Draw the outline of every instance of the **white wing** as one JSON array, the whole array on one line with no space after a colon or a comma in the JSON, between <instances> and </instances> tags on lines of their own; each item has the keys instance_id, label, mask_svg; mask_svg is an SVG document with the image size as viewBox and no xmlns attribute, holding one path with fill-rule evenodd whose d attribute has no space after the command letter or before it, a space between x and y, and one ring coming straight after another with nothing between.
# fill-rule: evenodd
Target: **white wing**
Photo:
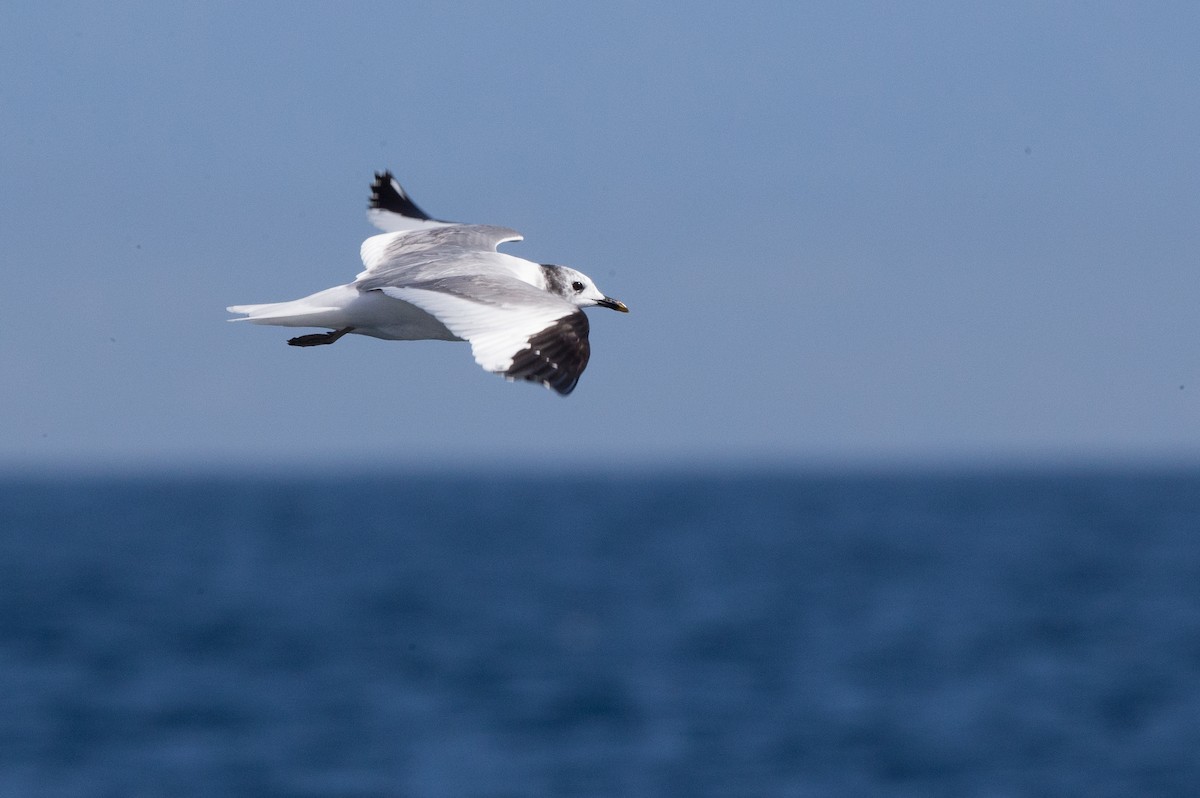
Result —
<instances>
[{"instance_id":1,"label":"white wing","mask_svg":"<svg viewBox=\"0 0 1200 798\"><path fill-rule=\"evenodd\" d=\"M387 295L410 303L433 315L457 336L470 342L475 361L486 370L504 375L508 379L538 382L564 395L573 390L589 359L588 322L584 313L572 304L513 278L473 276L443 278L406 286L384 286L377 289Z\"/></svg>"}]
</instances>

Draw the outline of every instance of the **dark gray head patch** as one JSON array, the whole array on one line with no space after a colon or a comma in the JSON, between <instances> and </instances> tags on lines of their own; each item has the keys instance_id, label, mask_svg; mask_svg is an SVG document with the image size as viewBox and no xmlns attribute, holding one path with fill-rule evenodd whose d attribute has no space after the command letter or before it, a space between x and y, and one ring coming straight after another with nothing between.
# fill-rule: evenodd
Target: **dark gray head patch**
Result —
<instances>
[{"instance_id":1,"label":"dark gray head patch","mask_svg":"<svg viewBox=\"0 0 1200 798\"><path fill-rule=\"evenodd\" d=\"M551 264L540 264L544 276L546 281L546 292L566 298L573 293L570 287L570 282L564 274L561 267Z\"/></svg>"}]
</instances>

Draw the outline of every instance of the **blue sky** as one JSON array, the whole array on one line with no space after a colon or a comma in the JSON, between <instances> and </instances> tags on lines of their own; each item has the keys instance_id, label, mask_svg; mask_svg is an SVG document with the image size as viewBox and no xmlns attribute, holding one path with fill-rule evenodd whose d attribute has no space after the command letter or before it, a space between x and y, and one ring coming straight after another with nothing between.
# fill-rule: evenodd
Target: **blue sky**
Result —
<instances>
[{"instance_id":1,"label":"blue sky","mask_svg":"<svg viewBox=\"0 0 1200 798\"><path fill-rule=\"evenodd\" d=\"M278 4L6 4L0 11L0 236L6 276L0 299L0 466L233 468L443 464L796 462L845 463L1029 460L1200 460L1200 188L1199 9L1192 4L801 4ZM628 316L592 310L592 364L569 399L482 373L463 344L385 342L356 337L317 350L286 347L287 330L226 324L226 304L286 300L351 279L356 272L371 174L389 167L425 209L439 217L512 226L526 235L506 252L579 268L632 308Z\"/></svg>"}]
</instances>

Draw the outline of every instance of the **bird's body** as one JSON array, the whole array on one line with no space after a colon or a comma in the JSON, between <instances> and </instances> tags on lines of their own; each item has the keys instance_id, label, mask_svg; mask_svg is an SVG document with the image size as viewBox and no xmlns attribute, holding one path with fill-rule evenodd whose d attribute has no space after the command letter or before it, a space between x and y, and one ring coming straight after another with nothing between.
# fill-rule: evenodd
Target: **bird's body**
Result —
<instances>
[{"instance_id":1,"label":"bird's body","mask_svg":"<svg viewBox=\"0 0 1200 798\"><path fill-rule=\"evenodd\" d=\"M536 381L565 395L574 388L589 359L588 322L581 308L596 305L627 312L624 304L603 295L586 275L567 267L535 263L496 251L498 245L523 238L514 230L496 226L459 224L431 219L412 202L391 175L377 173L368 214L372 222L388 232L368 238L360 248L364 268L355 281L288 302L232 306L227 310L245 315L240 321L280 326L329 328L332 332L307 335L288 340L294 346L329 345L349 333L390 340L430 340L469 341L478 364L511 380Z\"/></svg>"},{"instance_id":2,"label":"bird's body","mask_svg":"<svg viewBox=\"0 0 1200 798\"><path fill-rule=\"evenodd\" d=\"M333 287L294 301L256 305L231 306L228 311L248 314L246 318L233 320L287 327L326 327L335 330L353 326L353 333L388 340L436 340L459 341L463 340L449 331L437 318L409 303L393 299L378 291L362 292L353 283Z\"/></svg>"}]
</instances>

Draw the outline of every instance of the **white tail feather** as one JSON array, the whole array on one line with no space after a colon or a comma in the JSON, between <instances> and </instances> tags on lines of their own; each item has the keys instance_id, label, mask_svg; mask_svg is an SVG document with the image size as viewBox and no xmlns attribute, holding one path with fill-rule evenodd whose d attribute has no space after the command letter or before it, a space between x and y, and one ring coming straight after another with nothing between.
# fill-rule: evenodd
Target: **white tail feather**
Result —
<instances>
[{"instance_id":1,"label":"white tail feather","mask_svg":"<svg viewBox=\"0 0 1200 798\"><path fill-rule=\"evenodd\" d=\"M296 327L328 327L337 328L343 326L346 304L358 294L351 286L338 286L297 300L275 303L236 305L226 308L230 313L243 314L242 318L229 319L231 321L248 321L252 323Z\"/></svg>"}]
</instances>

